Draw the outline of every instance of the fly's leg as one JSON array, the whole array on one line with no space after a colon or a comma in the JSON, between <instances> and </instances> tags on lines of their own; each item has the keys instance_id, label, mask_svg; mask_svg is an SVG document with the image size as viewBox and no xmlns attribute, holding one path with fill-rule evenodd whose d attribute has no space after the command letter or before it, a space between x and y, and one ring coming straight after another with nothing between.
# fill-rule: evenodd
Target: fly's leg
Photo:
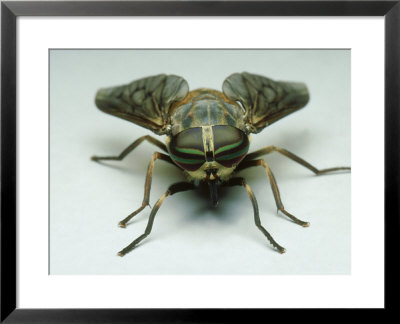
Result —
<instances>
[{"instance_id":1,"label":"fly's leg","mask_svg":"<svg viewBox=\"0 0 400 324\"><path fill-rule=\"evenodd\" d=\"M186 182L180 182L174 184L170 186L166 192L161 196L152 209L149 218L146 228L144 233L137 238L130 244L119 252L118 253L119 256L123 256L127 253L134 249L136 245L149 235L152 229L153 224L155 216L158 210L163 202L165 198L178 192L186 191L188 190L192 190L196 188L194 184Z\"/></svg>"},{"instance_id":2,"label":"fly's leg","mask_svg":"<svg viewBox=\"0 0 400 324\"><path fill-rule=\"evenodd\" d=\"M125 228L128 221L143 210L149 203L149 199L151 186L152 176L154 165L155 160L161 159L173 165L178 167L172 160L169 156L159 152L155 152L153 155L148 167L146 179L145 184L145 189L144 198L141 206L135 211L119 222L119 226ZM161 142L153 137L147 135L139 138L131 144L125 149L117 156L92 156L92 160L96 161L109 160L115 160L120 161L124 158L145 140L155 145L167 153L166 145Z\"/></svg>"},{"instance_id":3,"label":"fly's leg","mask_svg":"<svg viewBox=\"0 0 400 324\"><path fill-rule=\"evenodd\" d=\"M245 161L240 164L239 165L237 170L239 171L249 167L260 166L264 167L270 182L271 188L274 195L275 200L277 208L284 214L290 218L293 222L307 228L310 224L297 218L288 212L286 211L280 198L280 195L276 180L271 170L266 162L262 159L255 160Z\"/></svg>"},{"instance_id":4,"label":"fly's leg","mask_svg":"<svg viewBox=\"0 0 400 324\"><path fill-rule=\"evenodd\" d=\"M320 175L336 171L351 170L351 167L337 167L324 169L320 170L296 155L282 148L274 146L269 146L249 154L247 154L242 163L248 161L252 160L259 157L273 152L277 152L294 161L305 167L317 175Z\"/></svg>"},{"instance_id":5,"label":"fly's leg","mask_svg":"<svg viewBox=\"0 0 400 324\"><path fill-rule=\"evenodd\" d=\"M232 178L227 181L229 182L224 183L224 186L243 186L246 190L248 194L252 204L254 212L254 217L255 223L257 227L267 238L274 247L281 253L285 253L286 250L276 242L268 231L262 226L261 221L259 215L259 211L257 201L253 192L249 185L246 182L244 178Z\"/></svg>"},{"instance_id":6,"label":"fly's leg","mask_svg":"<svg viewBox=\"0 0 400 324\"><path fill-rule=\"evenodd\" d=\"M149 203L152 178L154 168L154 164L157 159L160 159L170 163L174 164L172 160L169 156L159 152L154 152L151 160L148 166L146 178L145 182L144 195L143 201L141 207L140 207L135 211L126 217L126 218L119 222L119 226L123 228L125 228L128 221L143 210Z\"/></svg>"},{"instance_id":7,"label":"fly's leg","mask_svg":"<svg viewBox=\"0 0 400 324\"><path fill-rule=\"evenodd\" d=\"M167 149L165 144L154 138L148 135L139 138L131 144L118 155L116 156L93 156L92 155L91 160L95 161L108 160L115 160L120 161L125 158L125 157L145 140L158 147L165 152L167 152Z\"/></svg>"}]
</instances>

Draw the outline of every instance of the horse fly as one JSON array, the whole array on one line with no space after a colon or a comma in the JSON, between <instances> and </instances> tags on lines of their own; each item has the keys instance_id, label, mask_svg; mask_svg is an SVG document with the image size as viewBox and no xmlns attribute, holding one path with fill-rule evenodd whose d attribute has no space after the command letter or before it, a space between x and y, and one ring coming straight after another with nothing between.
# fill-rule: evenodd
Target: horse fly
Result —
<instances>
[{"instance_id":1,"label":"horse fly","mask_svg":"<svg viewBox=\"0 0 400 324\"><path fill-rule=\"evenodd\" d=\"M222 92L205 88L189 91L188 83L182 77L162 74L136 80L126 85L102 89L97 92L95 102L98 108L104 112L127 120L152 131L158 135L166 135L166 144L148 135L139 138L130 145L117 156L92 156L93 161L114 160L120 161L144 141L149 141L165 153L154 152L148 166L142 206L118 223L122 228L149 204L150 191L155 160L163 160L181 169L188 181L172 184L155 204L151 211L145 232L117 254L122 256L134 249L142 240L150 234L156 213L166 197L179 192L196 189L201 184L208 185L212 205L216 206L218 202L218 190L220 186L243 186L247 192L253 207L255 224L276 250L283 254L286 250L275 241L271 234L261 225L257 201L252 190L243 177L235 176L238 172L251 167L259 166L264 168L270 183L278 210L297 224L307 228L309 223L298 219L284 208L274 175L265 160L259 157L273 152L277 152L305 167L317 175L340 170L350 170L350 167L337 167L320 170L291 152L279 147L271 145L249 154L249 134L259 132L276 121L304 107L309 102L309 91L304 83L274 81L265 77L244 72L231 74L223 83Z\"/></svg>"}]
</instances>

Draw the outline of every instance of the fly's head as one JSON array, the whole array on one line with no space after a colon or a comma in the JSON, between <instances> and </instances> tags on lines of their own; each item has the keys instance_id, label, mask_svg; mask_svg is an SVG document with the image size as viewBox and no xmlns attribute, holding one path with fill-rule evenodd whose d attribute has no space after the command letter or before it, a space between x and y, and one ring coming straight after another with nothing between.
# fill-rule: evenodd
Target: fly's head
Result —
<instances>
[{"instance_id":1,"label":"fly's head","mask_svg":"<svg viewBox=\"0 0 400 324\"><path fill-rule=\"evenodd\" d=\"M208 183L212 205L216 207L218 200L218 186L223 182L228 180L237 166L247 154L249 147L249 137L241 130L232 126L224 125L217 125L213 126L205 126L189 128L167 138L167 147L171 158L178 166L182 168L189 181L196 183L204 182Z\"/></svg>"}]
</instances>

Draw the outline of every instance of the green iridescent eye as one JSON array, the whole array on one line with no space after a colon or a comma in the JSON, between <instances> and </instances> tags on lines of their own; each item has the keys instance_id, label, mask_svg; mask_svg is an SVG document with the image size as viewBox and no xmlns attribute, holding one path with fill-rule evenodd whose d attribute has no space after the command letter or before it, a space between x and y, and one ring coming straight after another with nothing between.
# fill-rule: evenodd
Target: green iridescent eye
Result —
<instances>
[{"instance_id":1,"label":"green iridescent eye","mask_svg":"<svg viewBox=\"0 0 400 324\"><path fill-rule=\"evenodd\" d=\"M216 161L226 167L232 167L240 162L244 158L248 151L249 147L249 143L248 136L242 131L234 127L225 125L220 125L218 126L213 126L213 133L214 143L215 157Z\"/></svg>"},{"instance_id":2,"label":"green iridescent eye","mask_svg":"<svg viewBox=\"0 0 400 324\"><path fill-rule=\"evenodd\" d=\"M184 169L190 171L194 171L198 169L202 166L205 161L204 155L204 151L202 135L202 127L196 127L185 130L172 137L170 142L168 146L168 151L170 155L174 162Z\"/></svg>"}]
</instances>

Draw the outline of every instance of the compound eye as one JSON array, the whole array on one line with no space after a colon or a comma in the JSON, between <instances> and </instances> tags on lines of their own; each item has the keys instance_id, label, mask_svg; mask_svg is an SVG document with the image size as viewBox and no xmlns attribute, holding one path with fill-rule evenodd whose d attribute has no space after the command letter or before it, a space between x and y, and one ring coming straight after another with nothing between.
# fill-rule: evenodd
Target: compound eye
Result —
<instances>
[{"instance_id":1,"label":"compound eye","mask_svg":"<svg viewBox=\"0 0 400 324\"><path fill-rule=\"evenodd\" d=\"M185 130L172 137L170 142L168 146L168 150L171 157L177 165L188 171L194 171L198 169L203 165L205 161L202 134L202 127L196 127Z\"/></svg>"},{"instance_id":2,"label":"compound eye","mask_svg":"<svg viewBox=\"0 0 400 324\"><path fill-rule=\"evenodd\" d=\"M216 161L226 167L232 167L238 164L246 155L248 151L249 147L249 143L248 136L242 131L234 127L225 125L213 126L214 149Z\"/></svg>"}]
</instances>

